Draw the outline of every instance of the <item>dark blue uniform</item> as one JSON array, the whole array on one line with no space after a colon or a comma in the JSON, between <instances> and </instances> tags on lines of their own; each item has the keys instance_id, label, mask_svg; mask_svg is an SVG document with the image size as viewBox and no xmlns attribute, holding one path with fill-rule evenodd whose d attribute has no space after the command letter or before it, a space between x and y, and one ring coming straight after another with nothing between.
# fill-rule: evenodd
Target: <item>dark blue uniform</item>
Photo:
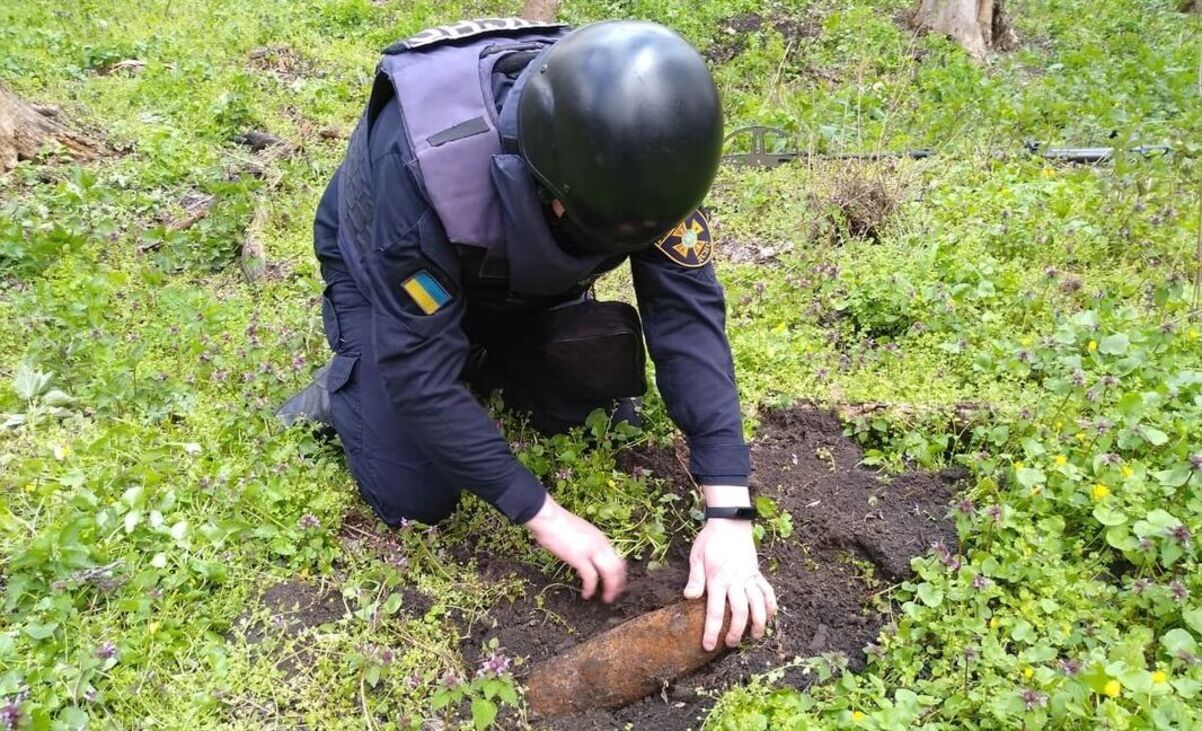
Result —
<instances>
[{"instance_id":1,"label":"dark blue uniform","mask_svg":"<svg viewBox=\"0 0 1202 731\"><path fill-rule=\"evenodd\" d=\"M575 398L570 390L553 398L523 397L530 385L496 358L474 363L479 344L494 349L520 336L514 328L530 313L580 300L599 275L620 265L625 258L574 253L555 242L531 175L516 156L503 156L492 175L503 207L506 243L502 265L490 273L488 251L452 245L414 175L414 164L395 99L380 111L370 129L370 178L374 197L370 225L372 245L360 254L339 235L339 176L348 174L345 162L324 194L315 220L315 247L324 280L323 317L328 341L335 352L328 378L333 421L362 494L383 520L393 525L405 517L431 523L444 519L456 506L461 490L472 491L519 524L534 516L544 502L545 488L516 460L484 408L469 391L468 381L504 388L507 406L534 409L534 423L551 432L581 422L593 408L613 405ZM749 468L730 351L724 331L724 297L711 265L685 268L654 248L629 257L644 333L656 369L658 386L672 418L685 434L691 450L690 470L701 483L745 485ZM499 66L492 79L502 139L516 138L516 99L532 65L529 55ZM450 300L430 315L401 287L400 275L417 267L435 274Z\"/></svg>"}]
</instances>

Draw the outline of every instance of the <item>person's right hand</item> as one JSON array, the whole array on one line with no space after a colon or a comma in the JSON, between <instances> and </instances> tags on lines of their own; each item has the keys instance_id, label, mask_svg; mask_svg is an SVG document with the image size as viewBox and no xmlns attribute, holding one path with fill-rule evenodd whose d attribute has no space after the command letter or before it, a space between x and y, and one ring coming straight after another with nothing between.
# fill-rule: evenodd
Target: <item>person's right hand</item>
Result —
<instances>
[{"instance_id":1,"label":"person's right hand","mask_svg":"<svg viewBox=\"0 0 1202 731\"><path fill-rule=\"evenodd\" d=\"M606 604L615 601L624 589L626 574L625 562L617 554L606 537L595 526L562 507L548 494L543 506L535 516L523 525L528 528L539 545L575 570L582 580L582 596L586 601L593 596L600 582L602 589L601 598Z\"/></svg>"}]
</instances>

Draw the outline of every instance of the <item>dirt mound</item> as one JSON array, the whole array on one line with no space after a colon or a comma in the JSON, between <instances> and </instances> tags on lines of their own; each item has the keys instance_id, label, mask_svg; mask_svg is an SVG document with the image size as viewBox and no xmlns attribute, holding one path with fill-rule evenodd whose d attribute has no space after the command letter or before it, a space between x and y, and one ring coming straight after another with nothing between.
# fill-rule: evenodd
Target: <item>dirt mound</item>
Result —
<instances>
[{"instance_id":1,"label":"dirt mound","mask_svg":"<svg viewBox=\"0 0 1202 731\"><path fill-rule=\"evenodd\" d=\"M762 546L762 563L776 590L781 608L771 636L722 657L695 675L666 686L662 693L621 709L549 720L553 729L613 729L629 724L638 729L679 729L699 726L712 701L709 694L796 658L840 653L853 670L864 666L863 648L874 640L886 619L872 605L870 595L876 590L849 558L872 565L876 576L892 582L908 576L910 558L924 553L936 541L955 547L955 530L946 515L959 472L908 474L888 481L858 466L863 452L844 435L835 415L802 407L768 415L752 448L754 494L770 497L792 516L795 528L792 537ZM502 557L479 555L475 558L485 578L517 574L527 581L527 594L519 600L494 606L485 621L476 623L461 647L470 660L484 643L494 636L508 653L540 661L632 617L679 600L687 577L688 541L677 541L664 567L653 571L643 564L631 565L629 590L613 608L579 601L577 587L545 577L537 570ZM623 468L651 469L654 475L685 486L691 483L676 454L666 450L643 450L623 454ZM796 668L785 674L783 682L801 688L813 680Z\"/></svg>"}]
</instances>

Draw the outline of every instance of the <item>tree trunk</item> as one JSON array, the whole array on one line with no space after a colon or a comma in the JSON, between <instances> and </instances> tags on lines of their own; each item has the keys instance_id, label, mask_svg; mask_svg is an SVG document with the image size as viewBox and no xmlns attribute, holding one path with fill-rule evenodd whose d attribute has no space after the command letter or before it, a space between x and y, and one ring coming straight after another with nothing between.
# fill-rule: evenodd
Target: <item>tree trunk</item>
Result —
<instances>
[{"instance_id":1,"label":"tree trunk","mask_svg":"<svg viewBox=\"0 0 1202 731\"><path fill-rule=\"evenodd\" d=\"M55 140L73 159L86 160L95 158L103 153L103 145L61 124L53 118L55 110L35 107L23 101L2 83L0 83L0 173L11 169L18 161L34 158L45 144Z\"/></svg>"},{"instance_id":2,"label":"tree trunk","mask_svg":"<svg viewBox=\"0 0 1202 731\"><path fill-rule=\"evenodd\" d=\"M521 13L522 18L528 20L542 22L551 22L555 20L560 2L560 0L525 0Z\"/></svg>"},{"instance_id":3,"label":"tree trunk","mask_svg":"<svg viewBox=\"0 0 1202 731\"><path fill-rule=\"evenodd\" d=\"M919 4L913 15L912 23L916 28L945 33L960 44L975 60L984 61L990 51L1002 51L1011 50L1017 46L1017 38L1003 10L1003 0L919 0Z\"/></svg>"}]
</instances>

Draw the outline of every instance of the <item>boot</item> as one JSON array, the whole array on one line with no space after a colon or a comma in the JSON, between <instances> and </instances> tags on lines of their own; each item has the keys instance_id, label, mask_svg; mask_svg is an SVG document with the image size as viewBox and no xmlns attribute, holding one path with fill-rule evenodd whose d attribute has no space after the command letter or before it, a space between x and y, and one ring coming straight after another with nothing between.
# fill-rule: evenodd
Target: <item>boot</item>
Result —
<instances>
[{"instance_id":1,"label":"boot","mask_svg":"<svg viewBox=\"0 0 1202 731\"><path fill-rule=\"evenodd\" d=\"M333 434L333 427L329 394L327 388L327 376L329 367L327 364L318 370L312 383L286 401L276 412L276 416L287 428L303 420L318 426L320 434Z\"/></svg>"}]
</instances>

